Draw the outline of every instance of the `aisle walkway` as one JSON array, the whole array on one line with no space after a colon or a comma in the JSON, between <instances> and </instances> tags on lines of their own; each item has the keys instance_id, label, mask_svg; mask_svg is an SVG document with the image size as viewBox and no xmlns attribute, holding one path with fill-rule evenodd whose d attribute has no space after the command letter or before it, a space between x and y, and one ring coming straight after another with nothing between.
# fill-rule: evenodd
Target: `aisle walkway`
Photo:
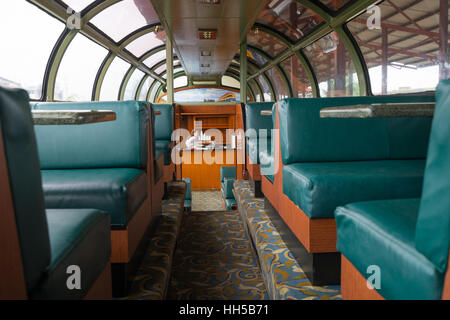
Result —
<instances>
[{"instance_id":1,"label":"aisle walkway","mask_svg":"<svg viewBox=\"0 0 450 320\"><path fill-rule=\"evenodd\" d=\"M239 214L236 210L228 212L193 212L184 218L183 224L177 246L167 298L172 299L218 299L222 300L235 299L248 299L257 300L268 299L261 273Z\"/></svg>"}]
</instances>

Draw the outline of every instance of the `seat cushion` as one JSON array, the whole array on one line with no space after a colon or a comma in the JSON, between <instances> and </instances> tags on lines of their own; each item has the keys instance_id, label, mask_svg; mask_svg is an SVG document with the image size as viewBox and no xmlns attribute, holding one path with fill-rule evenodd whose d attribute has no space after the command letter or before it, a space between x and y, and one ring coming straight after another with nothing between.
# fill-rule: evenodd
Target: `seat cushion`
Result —
<instances>
[{"instance_id":1,"label":"seat cushion","mask_svg":"<svg viewBox=\"0 0 450 320\"><path fill-rule=\"evenodd\" d=\"M225 202L226 210L232 210L233 206L237 203L236 202L234 198L232 199L225 199Z\"/></svg>"},{"instance_id":2,"label":"seat cushion","mask_svg":"<svg viewBox=\"0 0 450 320\"><path fill-rule=\"evenodd\" d=\"M93 209L49 209L46 214L48 223L51 251L51 261L45 273L38 286L31 292L30 297L36 299L79 299L84 296L101 273L109 261L111 253L110 240L110 216L105 212ZM67 286L68 277L67 268L72 265L79 266L81 273L81 289L69 290Z\"/></svg>"},{"instance_id":3,"label":"seat cushion","mask_svg":"<svg viewBox=\"0 0 450 320\"><path fill-rule=\"evenodd\" d=\"M378 291L385 299L441 299L442 288L444 277L427 258L415 249L415 232L420 200L416 199L398 199L396 200L384 200L355 203L337 208L335 214L337 225L337 248L355 267L366 279L368 278L367 267L372 266L378 266L380 270L381 285Z\"/></svg>"},{"instance_id":4,"label":"seat cushion","mask_svg":"<svg viewBox=\"0 0 450 320\"><path fill-rule=\"evenodd\" d=\"M260 154L261 150L271 150L271 139L269 138L267 139L248 139L247 144L247 153L250 160L253 164L259 164L260 162Z\"/></svg>"},{"instance_id":5,"label":"seat cushion","mask_svg":"<svg viewBox=\"0 0 450 320\"><path fill-rule=\"evenodd\" d=\"M182 178L182 179L186 184L186 193L185 198L186 200L190 200L192 199L191 188L191 179L189 178Z\"/></svg>"},{"instance_id":6,"label":"seat cushion","mask_svg":"<svg viewBox=\"0 0 450 320\"><path fill-rule=\"evenodd\" d=\"M133 216L147 196L147 178L145 172L137 169L118 168L116 169L85 169L63 170L42 170L42 176L45 199L47 208L93 208L105 211L109 213L111 217L111 226L123 228Z\"/></svg>"},{"instance_id":7,"label":"seat cushion","mask_svg":"<svg viewBox=\"0 0 450 320\"><path fill-rule=\"evenodd\" d=\"M307 215L311 218L332 218L335 208L353 202L388 199L420 197L422 188L425 160L381 160L375 161L333 162L311 163L299 163L283 166L283 192Z\"/></svg>"},{"instance_id":8,"label":"seat cushion","mask_svg":"<svg viewBox=\"0 0 450 320\"><path fill-rule=\"evenodd\" d=\"M233 190L233 185L235 181L234 179L225 179L221 184L222 195L224 199L234 199Z\"/></svg>"},{"instance_id":9,"label":"seat cushion","mask_svg":"<svg viewBox=\"0 0 450 320\"><path fill-rule=\"evenodd\" d=\"M169 140L156 140L155 143L156 153L158 154L163 153L164 155L164 164L166 165L170 165L171 163L171 141Z\"/></svg>"}]
</instances>

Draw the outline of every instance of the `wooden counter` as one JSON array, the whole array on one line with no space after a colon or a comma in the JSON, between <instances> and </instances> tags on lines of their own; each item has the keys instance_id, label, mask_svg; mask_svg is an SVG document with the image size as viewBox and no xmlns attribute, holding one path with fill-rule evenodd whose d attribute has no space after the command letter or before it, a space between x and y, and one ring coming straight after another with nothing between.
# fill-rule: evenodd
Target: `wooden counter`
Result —
<instances>
[{"instance_id":1,"label":"wooden counter","mask_svg":"<svg viewBox=\"0 0 450 320\"><path fill-rule=\"evenodd\" d=\"M220 167L225 166L236 166L236 150L210 150L206 151L198 150L189 150L187 151L182 151L182 178L191 178L191 187L193 190L197 189L221 189L220 176Z\"/></svg>"}]
</instances>

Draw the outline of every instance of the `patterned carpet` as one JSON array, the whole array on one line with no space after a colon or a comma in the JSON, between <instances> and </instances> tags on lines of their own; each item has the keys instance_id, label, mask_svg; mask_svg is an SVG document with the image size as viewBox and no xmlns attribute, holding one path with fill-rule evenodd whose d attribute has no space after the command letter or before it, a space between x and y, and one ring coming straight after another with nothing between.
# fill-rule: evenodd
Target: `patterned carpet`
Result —
<instances>
[{"instance_id":1,"label":"patterned carpet","mask_svg":"<svg viewBox=\"0 0 450 320\"><path fill-rule=\"evenodd\" d=\"M340 286L313 286L307 277L300 264L294 257L292 253L292 246L298 245L294 243L288 243L281 235L270 215L265 208L264 199L259 198L255 198L248 181L236 180L234 187L239 209L248 226L249 233L255 244L259 260L262 267L262 273L268 290L268 294L271 299L280 300L314 300L318 299L323 300L337 300L342 299L340 292Z\"/></svg>"},{"instance_id":2,"label":"patterned carpet","mask_svg":"<svg viewBox=\"0 0 450 320\"><path fill-rule=\"evenodd\" d=\"M184 218L177 246L167 299L201 300L215 299L222 300L236 299L241 300L257 300L268 299L261 273L239 214L236 210L228 212L193 212Z\"/></svg>"},{"instance_id":3,"label":"patterned carpet","mask_svg":"<svg viewBox=\"0 0 450 320\"><path fill-rule=\"evenodd\" d=\"M185 186L184 182L173 182L168 185L168 194L167 199L162 201L162 215L154 234L151 237L150 242L140 266L133 280L129 295L124 299L135 300L160 300L165 298L170 277L172 263L177 239L180 229L183 216L183 209Z\"/></svg>"},{"instance_id":4,"label":"patterned carpet","mask_svg":"<svg viewBox=\"0 0 450 320\"><path fill-rule=\"evenodd\" d=\"M220 211L224 210L222 202L221 190L209 190L207 191L192 191L192 206L191 211Z\"/></svg>"}]
</instances>

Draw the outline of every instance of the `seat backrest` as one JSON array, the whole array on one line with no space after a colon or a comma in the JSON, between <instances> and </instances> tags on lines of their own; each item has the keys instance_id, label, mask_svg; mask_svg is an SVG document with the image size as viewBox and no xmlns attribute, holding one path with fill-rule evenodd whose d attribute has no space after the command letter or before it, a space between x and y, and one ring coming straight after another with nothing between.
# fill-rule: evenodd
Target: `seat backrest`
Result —
<instances>
[{"instance_id":1,"label":"seat backrest","mask_svg":"<svg viewBox=\"0 0 450 320\"><path fill-rule=\"evenodd\" d=\"M33 110L109 110L116 112L116 121L79 125L55 125L35 126L36 137L38 144L41 169L106 168L126 167L131 168L145 168L147 164L148 150L149 105L143 102L131 101L117 101L113 102L88 102L66 103L35 103L30 105Z\"/></svg>"},{"instance_id":2,"label":"seat backrest","mask_svg":"<svg viewBox=\"0 0 450 320\"><path fill-rule=\"evenodd\" d=\"M450 80L441 81L437 89L436 106L433 121L427 158L422 195L418 219L416 226L416 233L415 244L417 249L431 260L440 272L444 273L446 269L450 242Z\"/></svg>"},{"instance_id":3,"label":"seat backrest","mask_svg":"<svg viewBox=\"0 0 450 320\"><path fill-rule=\"evenodd\" d=\"M267 129L267 137L271 137L271 130L273 127L272 118L268 116L262 116L261 113L262 110L272 110L274 103L272 102L257 102L255 103L249 103L245 106L246 122L246 130L251 129L256 130L256 137L258 137L260 129Z\"/></svg>"},{"instance_id":4,"label":"seat backrest","mask_svg":"<svg viewBox=\"0 0 450 320\"><path fill-rule=\"evenodd\" d=\"M222 182L226 179L236 179L236 167L232 166L224 166L220 167L220 177Z\"/></svg>"},{"instance_id":5,"label":"seat backrest","mask_svg":"<svg viewBox=\"0 0 450 320\"><path fill-rule=\"evenodd\" d=\"M278 113L280 121L280 133L281 153L283 164L287 164L299 162L340 161L411 159L423 159L426 155L431 127L431 118L383 118L361 119L340 119L320 118L320 109L327 107L379 103L399 103L432 102L436 99L432 96L423 96L415 95L411 96L348 97L331 98L285 99L278 103Z\"/></svg>"},{"instance_id":6,"label":"seat backrest","mask_svg":"<svg viewBox=\"0 0 450 320\"><path fill-rule=\"evenodd\" d=\"M21 90L12 90L0 88L0 121L12 196L18 235L26 284L28 292L35 286L45 271L50 262L50 243L47 224L37 148L29 104L27 91Z\"/></svg>"},{"instance_id":7,"label":"seat backrest","mask_svg":"<svg viewBox=\"0 0 450 320\"><path fill-rule=\"evenodd\" d=\"M162 114L155 116L154 129L155 140L171 140L171 137L174 125L174 106L171 104L153 104L152 106L154 111L160 111Z\"/></svg>"}]
</instances>

